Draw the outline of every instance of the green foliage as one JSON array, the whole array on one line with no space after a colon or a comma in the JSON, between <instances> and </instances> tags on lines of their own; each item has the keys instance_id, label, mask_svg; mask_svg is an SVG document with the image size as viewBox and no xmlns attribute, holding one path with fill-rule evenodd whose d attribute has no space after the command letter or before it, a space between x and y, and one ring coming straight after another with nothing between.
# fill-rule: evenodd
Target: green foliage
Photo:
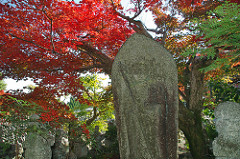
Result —
<instances>
[{"instance_id":1,"label":"green foliage","mask_svg":"<svg viewBox=\"0 0 240 159\"><path fill-rule=\"evenodd\" d=\"M113 121L111 121L108 126L108 130L103 134L101 135L104 140L104 144L100 143L102 142L94 138L94 136L93 134L92 142L91 146L93 147L92 151L90 152L88 157L91 158L104 159L108 158L119 159L120 157L119 151L119 147L117 137L117 130L116 125L111 122Z\"/></svg>"},{"instance_id":2,"label":"green foliage","mask_svg":"<svg viewBox=\"0 0 240 159\"><path fill-rule=\"evenodd\" d=\"M203 115L202 121L204 125L205 130L208 137L210 139L213 141L215 137L216 139L217 135L217 132L215 127L214 118L215 120L214 111L214 107L215 106L211 105L211 108L205 106L203 110L204 117Z\"/></svg>"},{"instance_id":3,"label":"green foliage","mask_svg":"<svg viewBox=\"0 0 240 159\"><path fill-rule=\"evenodd\" d=\"M183 52L180 54L184 57L189 57L191 55L192 56L196 56L196 55L199 51L200 50L192 47L191 47L189 48L188 48Z\"/></svg>"},{"instance_id":4,"label":"green foliage","mask_svg":"<svg viewBox=\"0 0 240 159\"><path fill-rule=\"evenodd\" d=\"M216 49L227 50L229 50L223 54L228 54L222 59L218 58L213 65L208 67L206 71L210 70L214 68L218 68L223 65L228 66L229 66L229 63L235 60L238 58L240 51L240 14L239 9L240 11L240 6L235 3L229 3L227 2L222 5L217 7L214 11L209 12L209 17L207 20L199 22L199 27L202 32L202 35L204 35L205 43L206 47L204 51L202 53L207 55L209 57L215 57L216 53L217 53Z\"/></svg>"},{"instance_id":5,"label":"green foliage","mask_svg":"<svg viewBox=\"0 0 240 159\"><path fill-rule=\"evenodd\" d=\"M4 156L3 155L5 156L8 149L10 149L11 145L8 143L0 142L0 148L1 148L0 152L0 156Z\"/></svg>"},{"instance_id":6,"label":"green foliage","mask_svg":"<svg viewBox=\"0 0 240 159\"><path fill-rule=\"evenodd\" d=\"M211 88L212 92L212 97L215 99L215 103L218 103L227 101L231 101L235 102L240 103L240 90L227 83L226 83L221 80L211 80L209 83L209 87Z\"/></svg>"},{"instance_id":7,"label":"green foliage","mask_svg":"<svg viewBox=\"0 0 240 159\"><path fill-rule=\"evenodd\" d=\"M222 79L221 78L217 78L215 79L211 79L208 83L210 91L206 98L204 103L203 116L203 121L207 136L212 140L216 137L217 137L217 132L215 126L214 120L215 118L214 114L214 110L220 102L221 103L227 101L231 101L239 103L240 101L240 90L232 85L232 84L226 82Z\"/></svg>"},{"instance_id":8,"label":"green foliage","mask_svg":"<svg viewBox=\"0 0 240 159\"><path fill-rule=\"evenodd\" d=\"M78 120L77 122L71 123L69 125L70 134L72 141L77 140L83 137L81 132L79 132L79 128L85 126L89 131L90 137L86 137L83 141L91 148L88 158L99 158L99 159L103 158L110 157L119 153L117 148L118 148L118 143L116 144L117 139L116 134L116 130L112 130L112 128L108 126L108 121L114 119L114 115L113 96L111 90L111 86L104 88L100 79L97 75L87 75L80 78L80 81L84 87L82 99L78 99L71 97L68 105L70 109ZM100 138L106 137L101 134L96 135L96 126L97 126L102 134L105 130L107 135L110 131L114 131L105 138L109 138L114 137L113 142L115 145L107 148L103 146ZM108 156L103 156L106 155Z\"/></svg>"},{"instance_id":9,"label":"green foliage","mask_svg":"<svg viewBox=\"0 0 240 159\"><path fill-rule=\"evenodd\" d=\"M3 80L0 80L0 90L5 90L7 85ZM1 72L0 74L0 78L2 76Z\"/></svg>"},{"instance_id":10,"label":"green foliage","mask_svg":"<svg viewBox=\"0 0 240 159\"><path fill-rule=\"evenodd\" d=\"M96 74L92 74L94 75L88 75L81 77L81 82L83 82L83 87L84 85L85 89L92 93L96 93L96 91L102 88L102 83L99 78Z\"/></svg>"},{"instance_id":11,"label":"green foliage","mask_svg":"<svg viewBox=\"0 0 240 159\"><path fill-rule=\"evenodd\" d=\"M99 76L95 74L93 75L87 75L83 77L81 77L80 81L81 81L85 89L83 93L83 98L89 102L88 104L82 103L77 100L78 99L70 98L70 102L68 104L70 108L74 113L77 118L79 119L82 124L87 122L92 119L90 118L95 118L88 127L88 128L92 133L97 125L99 127L101 132L106 131L107 129L107 124L106 122L111 119L114 119L114 113L113 115L114 109L113 102L113 97L109 87L103 88L101 80L104 80L97 77Z\"/></svg>"},{"instance_id":12,"label":"green foliage","mask_svg":"<svg viewBox=\"0 0 240 159\"><path fill-rule=\"evenodd\" d=\"M3 80L0 80L0 90L5 90L7 85Z\"/></svg>"},{"instance_id":13,"label":"green foliage","mask_svg":"<svg viewBox=\"0 0 240 159\"><path fill-rule=\"evenodd\" d=\"M13 145L9 144L10 143L0 142L0 159L12 159L15 155L14 148L13 150Z\"/></svg>"},{"instance_id":14,"label":"green foliage","mask_svg":"<svg viewBox=\"0 0 240 159\"><path fill-rule=\"evenodd\" d=\"M240 14L239 9L240 11L240 5L239 5L232 3L226 3L218 7L213 11L209 13L210 15L214 16L214 18L212 17L210 18L206 21L201 24L200 27L205 35L205 39L209 39L208 44L210 44L214 46L215 47L227 47L232 46L236 48L239 48L240 46L239 42L240 38L240 27L239 29L240 21Z\"/></svg>"},{"instance_id":15,"label":"green foliage","mask_svg":"<svg viewBox=\"0 0 240 159\"><path fill-rule=\"evenodd\" d=\"M68 102L68 105L69 107L74 113L79 120L83 121L87 119L88 113L89 106L86 104L80 104L80 102L76 99L75 99L72 97L70 97L70 102Z\"/></svg>"},{"instance_id":16,"label":"green foliage","mask_svg":"<svg viewBox=\"0 0 240 159\"><path fill-rule=\"evenodd\" d=\"M119 154L119 148L117 136L117 129L116 125L113 124L108 126L108 131L106 131L105 136L105 138L111 142L112 144L113 145L109 146L109 148L105 150L105 152L115 154Z\"/></svg>"}]
</instances>

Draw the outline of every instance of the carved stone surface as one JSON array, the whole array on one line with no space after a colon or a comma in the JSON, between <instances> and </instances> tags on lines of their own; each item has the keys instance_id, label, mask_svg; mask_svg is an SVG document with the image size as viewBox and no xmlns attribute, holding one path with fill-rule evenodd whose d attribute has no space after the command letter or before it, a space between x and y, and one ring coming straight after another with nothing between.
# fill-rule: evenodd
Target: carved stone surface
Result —
<instances>
[{"instance_id":1,"label":"carved stone surface","mask_svg":"<svg viewBox=\"0 0 240 159\"><path fill-rule=\"evenodd\" d=\"M30 121L29 127L32 127L33 131L34 132L29 132L26 137L24 144L23 142L23 146L25 149L25 154L24 152L25 159L50 159L52 158L52 154L51 147L54 144L55 140L54 136L49 134L49 132L38 122L35 120L39 119L39 116L34 115L29 118L33 121L31 123ZM37 130L39 131L36 131Z\"/></svg>"},{"instance_id":2,"label":"carved stone surface","mask_svg":"<svg viewBox=\"0 0 240 159\"><path fill-rule=\"evenodd\" d=\"M177 153L178 105L178 89L177 68L174 60L171 54L158 43L151 39L139 34L134 34L124 44L119 51L114 61L112 68L112 82L114 97L116 116L116 120L118 131L120 154L122 159L177 159Z\"/></svg>"},{"instance_id":3,"label":"carved stone surface","mask_svg":"<svg viewBox=\"0 0 240 159\"><path fill-rule=\"evenodd\" d=\"M51 147L52 146L54 142L48 140L51 140L42 136L31 133L27 135L25 143L25 149L26 147L25 154L25 159L50 159L52 158L52 154Z\"/></svg>"},{"instance_id":4,"label":"carved stone surface","mask_svg":"<svg viewBox=\"0 0 240 159\"><path fill-rule=\"evenodd\" d=\"M240 104L232 102L226 102L221 104L215 109L216 129L218 133L218 137L213 141L213 152L216 157L216 159L239 159L240 155Z\"/></svg>"}]
</instances>

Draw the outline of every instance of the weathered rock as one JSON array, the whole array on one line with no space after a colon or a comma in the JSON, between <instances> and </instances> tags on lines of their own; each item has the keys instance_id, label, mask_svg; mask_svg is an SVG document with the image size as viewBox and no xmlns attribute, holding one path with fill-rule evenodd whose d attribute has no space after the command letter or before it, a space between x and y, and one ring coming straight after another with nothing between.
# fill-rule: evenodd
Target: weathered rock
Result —
<instances>
[{"instance_id":1,"label":"weathered rock","mask_svg":"<svg viewBox=\"0 0 240 159\"><path fill-rule=\"evenodd\" d=\"M47 138L46 138L42 136L31 133L27 135L26 140L24 144L25 148L26 148L25 153L25 159L50 159L52 158L52 154L51 147L53 144L53 142L48 140L52 140Z\"/></svg>"},{"instance_id":2,"label":"weathered rock","mask_svg":"<svg viewBox=\"0 0 240 159\"><path fill-rule=\"evenodd\" d=\"M226 103L219 104L219 106L215 109L216 129L218 133L218 137L213 141L213 152L216 157L216 159L238 159L240 156L240 108L240 104L232 102L224 102Z\"/></svg>"},{"instance_id":3,"label":"weathered rock","mask_svg":"<svg viewBox=\"0 0 240 159\"><path fill-rule=\"evenodd\" d=\"M55 142L53 146L52 147L52 159L66 159L67 154L69 147L68 142L66 142L67 138L67 133L62 129L57 129L56 132L55 138Z\"/></svg>"},{"instance_id":4,"label":"weathered rock","mask_svg":"<svg viewBox=\"0 0 240 159\"><path fill-rule=\"evenodd\" d=\"M75 142L69 158L71 159L75 159L76 157L76 159L80 158L87 157L88 153L88 149L85 143L81 141L77 141L79 142Z\"/></svg>"},{"instance_id":5,"label":"weathered rock","mask_svg":"<svg viewBox=\"0 0 240 159\"><path fill-rule=\"evenodd\" d=\"M177 137L178 121L177 117L178 111L178 89L177 68L172 55L157 42L140 34L134 34L127 40L118 53L114 61L112 68L112 82L114 97L116 116L116 121L118 130L120 153L122 159L177 159Z\"/></svg>"},{"instance_id":6,"label":"weathered rock","mask_svg":"<svg viewBox=\"0 0 240 159\"><path fill-rule=\"evenodd\" d=\"M23 146L25 149L25 154L24 152L25 158L26 159L50 159L52 158L52 154L51 147L54 144L55 140L54 136L50 134L49 133L37 120L40 117L35 116L31 116L30 118L32 121L29 125L30 128L31 126L32 131L27 134L25 141L23 144Z\"/></svg>"}]
</instances>

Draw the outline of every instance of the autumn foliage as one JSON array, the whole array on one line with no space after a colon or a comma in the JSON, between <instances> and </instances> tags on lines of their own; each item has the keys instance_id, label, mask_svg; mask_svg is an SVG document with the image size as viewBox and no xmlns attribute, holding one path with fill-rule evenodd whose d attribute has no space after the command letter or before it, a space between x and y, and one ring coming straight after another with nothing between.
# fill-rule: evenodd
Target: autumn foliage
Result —
<instances>
[{"instance_id":1,"label":"autumn foliage","mask_svg":"<svg viewBox=\"0 0 240 159\"><path fill-rule=\"evenodd\" d=\"M5 0L0 2L0 70L3 74L3 78L10 78L18 80L31 78L38 86L27 94L17 90L11 94L5 94L2 90L0 93L0 101L1 111L8 115L12 113L21 113L27 115L32 112L33 104L37 105L41 108L38 112L43 123L50 123L54 126L60 125L64 122L76 119L67 106L56 99L63 95L70 95L79 100L81 103L90 104L91 102L83 98L83 92L86 91L80 79L80 74L88 72L102 72L110 75L112 63L120 47L126 40L129 36L135 32L142 34L154 39L164 45L173 55L178 65L180 102L180 128L192 128L181 123L191 123L182 121L192 121L199 124L199 127L193 126L199 130L186 130L185 132L191 140L190 146L191 151L196 150L196 155L205 154L207 148L203 136L201 119L201 111L203 104L203 88L198 87L200 82L203 86L204 81L224 73L223 64L220 68L214 67L206 75L198 70L211 66L217 60L226 59L231 62L231 68L235 68L239 66L239 59L227 52L226 47L223 43L227 40L231 39L233 32L228 32L214 39L210 36L204 33L199 24L206 24L205 28L209 28L209 22L217 22L221 26L225 26L222 19L215 14L210 15L209 11L213 10L217 7L222 5L225 1L215 0L180 0L176 1L142 0L133 0L129 1L130 7L126 9L121 0L82 0L78 1L52 0ZM152 28L147 28L143 22L139 18L146 11L151 11L156 26ZM29 109L25 110L15 104L19 101L26 101ZM217 43L213 44L215 39L221 39L221 47L217 47ZM232 52L239 50L239 46L235 47L228 45ZM216 52L212 53L198 49L203 48L211 49ZM231 0L228 2L240 4L239 0ZM198 132L199 141L192 140ZM230 20L233 24L237 24L237 18ZM234 35L239 34L239 30L236 26ZM89 133L83 124L82 129L87 134ZM220 27L217 28L213 31L219 31ZM198 94L190 93L192 92L201 92ZM197 100L200 104L194 105ZM199 78L198 84L194 83ZM191 116L187 116L192 113L196 113ZM199 117L199 123L195 117ZM198 147L204 147L202 150ZM184 101L186 106L183 106Z\"/></svg>"},{"instance_id":2,"label":"autumn foliage","mask_svg":"<svg viewBox=\"0 0 240 159\"><path fill-rule=\"evenodd\" d=\"M29 102L33 102L41 106L45 112L41 113L41 119L45 122L60 122L60 117L64 118L75 117L70 114L65 114L67 106L60 103L54 98L69 94L78 98L83 102L82 93L83 86L79 79L80 73L101 69L109 70L113 58L116 54L118 49L126 39L133 32L131 28L127 26L127 22L117 15L114 11L111 2L106 0L99 1L89 0L83 0L79 3L54 0L36 1L38 0L22 1L9 0L11 1L5 1L0 4L0 25L1 23L0 32L0 69L4 76L18 80L23 79L32 78L39 88L34 89L30 94L25 94L17 93L20 99L23 99ZM119 1L113 2L117 8L121 8Z\"/></svg>"},{"instance_id":3,"label":"autumn foliage","mask_svg":"<svg viewBox=\"0 0 240 159\"><path fill-rule=\"evenodd\" d=\"M0 43L1 55L0 53L1 62L0 66L5 76L15 79L24 79L30 76L40 87L47 87L49 91L58 90L54 92L58 95L70 93L76 96L80 96L81 83L77 80L79 77L79 73L91 70L95 68L101 68L102 63L106 60L105 55L109 61L116 55L117 50L126 39L132 32L130 28L126 27L126 21L119 17L114 12L109 1L100 1L84 0L77 4L73 2L59 1L32 1L11 1L1 4L1 14ZM104 54L99 51L97 50L104 50Z\"/></svg>"}]
</instances>

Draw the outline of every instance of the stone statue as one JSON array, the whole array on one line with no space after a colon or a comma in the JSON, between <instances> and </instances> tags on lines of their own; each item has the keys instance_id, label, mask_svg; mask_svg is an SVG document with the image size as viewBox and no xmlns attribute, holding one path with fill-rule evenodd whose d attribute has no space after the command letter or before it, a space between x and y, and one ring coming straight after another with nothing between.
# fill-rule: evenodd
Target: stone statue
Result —
<instances>
[{"instance_id":1,"label":"stone statue","mask_svg":"<svg viewBox=\"0 0 240 159\"><path fill-rule=\"evenodd\" d=\"M240 104L232 102L224 102L226 103L219 104L219 106L215 109L216 129L218 133L218 137L213 141L213 152L216 157L216 159L236 159L240 158L240 108Z\"/></svg>"},{"instance_id":2,"label":"stone statue","mask_svg":"<svg viewBox=\"0 0 240 159\"><path fill-rule=\"evenodd\" d=\"M138 34L134 34L124 44L119 51L114 61L112 68L112 76L111 74L115 106L116 116L116 122L118 130L120 153L122 159L177 159L177 146L178 114L178 88L177 69L176 64L171 54L162 46L157 42L143 35Z\"/></svg>"}]
</instances>

